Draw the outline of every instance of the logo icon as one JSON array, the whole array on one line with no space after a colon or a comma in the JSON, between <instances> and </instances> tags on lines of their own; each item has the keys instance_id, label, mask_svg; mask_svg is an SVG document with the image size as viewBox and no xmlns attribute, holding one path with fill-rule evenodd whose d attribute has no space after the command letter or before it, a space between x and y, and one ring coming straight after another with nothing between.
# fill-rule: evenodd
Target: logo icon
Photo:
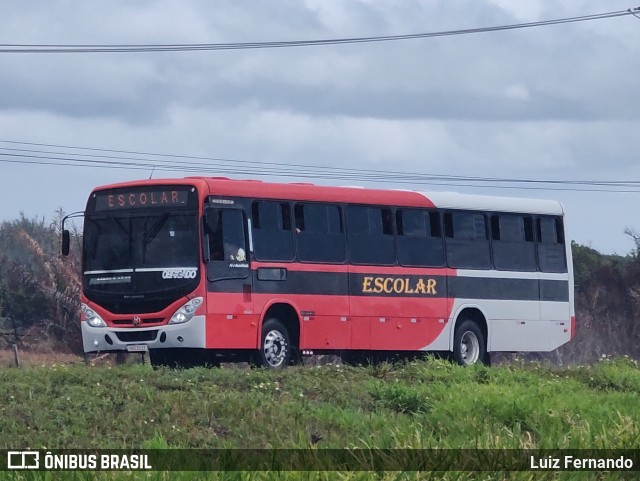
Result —
<instances>
[{"instance_id":1,"label":"logo icon","mask_svg":"<svg viewBox=\"0 0 640 481\"><path fill-rule=\"evenodd\" d=\"M141 318L138 316L134 316L132 320L133 327L134 326L139 326L141 323Z\"/></svg>"},{"instance_id":2,"label":"logo icon","mask_svg":"<svg viewBox=\"0 0 640 481\"><path fill-rule=\"evenodd\" d=\"M20 470L27 469L39 469L39 457L40 453L37 451L8 451L7 456L7 468L10 469Z\"/></svg>"}]
</instances>

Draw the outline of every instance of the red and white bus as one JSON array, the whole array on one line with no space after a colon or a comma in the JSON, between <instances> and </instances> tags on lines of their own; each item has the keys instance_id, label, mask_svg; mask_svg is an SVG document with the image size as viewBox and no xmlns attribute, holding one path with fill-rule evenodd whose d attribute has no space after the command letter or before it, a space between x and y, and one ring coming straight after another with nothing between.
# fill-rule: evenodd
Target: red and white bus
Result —
<instances>
[{"instance_id":1,"label":"red and white bus","mask_svg":"<svg viewBox=\"0 0 640 481\"><path fill-rule=\"evenodd\" d=\"M555 201L411 191L271 183L221 178L194 177L181 179L147 180L103 186L92 191L85 210L82 262L82 336L85 351L149 351L152 364L188 364L195 360L213 360L230 355L276 369L300 360L304 354L400 354L440 351L450 352L460 365L488 361L491 351L552 351L570 340L575 329L571 248L565 237L563 207ZM62 250L68 252L68 231Z\"/></svg>"}]
</instances>

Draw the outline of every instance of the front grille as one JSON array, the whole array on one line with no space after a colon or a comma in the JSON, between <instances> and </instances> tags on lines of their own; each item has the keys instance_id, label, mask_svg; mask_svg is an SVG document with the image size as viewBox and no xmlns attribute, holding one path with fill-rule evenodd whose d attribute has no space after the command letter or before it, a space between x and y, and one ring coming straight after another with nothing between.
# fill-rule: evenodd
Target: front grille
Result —
<instances>
[{"instance_id":1,"label":"front grille","mask_svg":"<svg viewBox=\"0 0 640 481\"><path fill-rule=\"evenodd\" d=\"M139 342L154 341L157 336L158 330L145 330L143 331L130 331L132 332L120 331L115 333L118 339L122 342Z\"/></svg>"},{"instance_id":2,"label":"front grille","mask_svg":"<svg viewBox=\"0 0 640 481\"><path fill-rule=\"evenodd\" d=\"M155 324L163 322L165 320L162 318L150 318L146 319L141 319L141 323L144 324ZM133 326L133 320L131 319L126 319L122 320L114 320L112 321L114 325L122 325Z\"/></svg>"}]
</instances>

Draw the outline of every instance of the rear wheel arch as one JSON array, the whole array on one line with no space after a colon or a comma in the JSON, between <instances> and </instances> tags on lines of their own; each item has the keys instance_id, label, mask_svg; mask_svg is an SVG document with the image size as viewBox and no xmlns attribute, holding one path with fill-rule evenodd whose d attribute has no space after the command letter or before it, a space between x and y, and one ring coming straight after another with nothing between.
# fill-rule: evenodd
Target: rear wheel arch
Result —
<instances>
[{"instance_id":1,"label":"rear wheel arch","mask_svg":"<svg viewBox=\"0 0 640 481\"><path fill-rule=\"evenodd\" d=\"M486 364L490 364L490 358L488 350L488 324L485 316L479 308L475 307L465 307L457 314L455 323L452 330L451 337L450 350L454 361L463 365L472 364L478 362ZM477 349L477 353L473 351Z\"/></svg>"}]
</instances>

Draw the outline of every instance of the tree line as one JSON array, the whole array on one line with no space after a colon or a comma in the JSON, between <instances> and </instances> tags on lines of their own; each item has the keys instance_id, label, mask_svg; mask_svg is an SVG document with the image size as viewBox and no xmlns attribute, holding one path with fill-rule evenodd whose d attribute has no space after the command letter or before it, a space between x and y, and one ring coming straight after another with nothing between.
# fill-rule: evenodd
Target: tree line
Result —
<instances>
[{"instance_id":1,"label":"tree line","mask_svg":"<svg viewBox=\"0 0 640 481\"><path fill-rule=\"evenodd\" d=\"M0 226L0 348L16 343L29 347L42 347L43 343L51 348L82 353L79 314L81 284L80 275L80 255L81 235L79 231L72 232L72 254L65 258L60 255L61 223L64 212L60 208L50 221L40 218L28 218L21 214L16 220L3 222ZM576 334L571 342L552 353L541 355L531 354L527 357L543 357L559 363L579 363L592 362L603 356L629 356L640 360L640 241L640 235L630 230L626 232L636 240L636 249L624 256L602 254L588 246L572 243L575 280Z\"/></svg>"}]
</instances>

